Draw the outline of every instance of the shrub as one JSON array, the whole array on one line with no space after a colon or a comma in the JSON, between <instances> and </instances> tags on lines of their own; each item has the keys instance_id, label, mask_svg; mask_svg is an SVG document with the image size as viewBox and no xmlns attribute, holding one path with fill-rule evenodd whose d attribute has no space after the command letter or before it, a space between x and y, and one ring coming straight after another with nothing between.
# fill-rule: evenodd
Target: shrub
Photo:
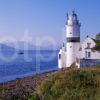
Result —
<instances>
[{"instance_id":1,"label":"shrub","mask_svg":"<svg viewBox=\"0 0 100 100\"><path fill-rule=\"evenodd\" d=\"M40 99L37 93L33 93L32 96L30 96L28 100L40 100Z\"/></svg>"}]
</instances>

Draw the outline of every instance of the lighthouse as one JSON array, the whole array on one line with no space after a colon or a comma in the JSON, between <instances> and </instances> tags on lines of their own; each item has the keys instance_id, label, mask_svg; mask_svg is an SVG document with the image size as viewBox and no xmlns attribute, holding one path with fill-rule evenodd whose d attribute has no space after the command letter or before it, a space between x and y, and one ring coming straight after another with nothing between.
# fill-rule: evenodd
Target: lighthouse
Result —
<instances>
[{"instance_id":1,"label":"lighthouse","mask_svg":"<svg viewBox=\"0 0 100 100\"><path fill-rule=\"evenodd\" d=\"M81 25L79 21L76 13L74 12L76 11L72 11L71 14L68 15L67 13L66 31L66 48L67 52L66 57L66 67L69 67L77 61L78 61L80 57L79 58L80 54L79 52L80 50L80 27Z\"/></svg>"},{"instance_id":2,"label":"lighthouse","mask_svg":"<svg viewBox=\"0 0 100 100\"><path fill-rule=\"evenodd\" d=\"M89 66L89 67L93 66L93 67L97 65L100 65L100 52L96 50L94 52L92 48L95 47L96 43L96 39L90 38L88 35L82 43L80 43L80 29L81 25L77 15L75 11L70 12L72 13L67 14L67 20L65 25L66 31L65 35L66 41L64 41L63 45L60 49L59 53L58 54L58 67L59 69L69 67L77 67L77 68Z\"/></svg>"}]
</instances>

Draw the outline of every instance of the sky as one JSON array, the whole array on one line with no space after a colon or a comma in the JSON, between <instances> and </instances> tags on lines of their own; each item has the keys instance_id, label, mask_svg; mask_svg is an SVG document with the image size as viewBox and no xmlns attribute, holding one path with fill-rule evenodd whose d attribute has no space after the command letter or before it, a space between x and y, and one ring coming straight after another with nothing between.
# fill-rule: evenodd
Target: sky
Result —
<instances>
[{"instance_id":1,"label":"sky","mask_svg":"<svg viewBox=\"0 0 100 100\"><path fill-rule=\"evenodd\" d=\"M58 43L56 44L61 44L65 37L66 36L65 31L65 24L67 19L66 14L74 9L75 9L76 12L81 23L81 40L85 40L83 39L88 35L92 36L90 37L95 37L96 33L100 32L100 0L0 0L0 40L2 40L6 38L7 37L13 37L18 40L22 39L25 32L27 32L33 39L33 43L37 37L45 37L43 36L51 37Z\"/></svg>"}]
</instances>

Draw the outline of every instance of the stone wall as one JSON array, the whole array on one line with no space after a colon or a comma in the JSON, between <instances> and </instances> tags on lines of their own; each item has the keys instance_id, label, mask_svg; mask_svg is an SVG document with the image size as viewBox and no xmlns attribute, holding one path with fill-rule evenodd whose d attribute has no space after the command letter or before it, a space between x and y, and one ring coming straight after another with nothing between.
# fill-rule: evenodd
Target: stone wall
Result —
<instances>
[{"instance_id":1,"label":"stone wall","mask_svg":"<svg viewBox=\"0 0 100 100\"><path fill-rule=\"evenodd\" d=\"M100 59L81 59L80 62L80 67L93 67L99 65L100 65Z\"/></svg>"}]
</instances>

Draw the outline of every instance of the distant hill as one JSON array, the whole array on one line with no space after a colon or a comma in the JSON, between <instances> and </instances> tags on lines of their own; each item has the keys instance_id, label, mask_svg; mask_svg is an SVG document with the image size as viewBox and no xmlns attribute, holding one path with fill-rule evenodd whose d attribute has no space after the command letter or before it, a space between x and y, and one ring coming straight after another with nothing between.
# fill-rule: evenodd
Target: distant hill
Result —
<instances>
[{"instance_id":1,"label":"distant hill","mask_svg":"<svg viewBox=\"0 0 100 100\"><path fill-rule=\"evenodd\" d=\"M2 44L6 45L8 48L13 48L17 50L58 50L58 47L56 45L54 48L50 45L41 45L39 46L32 43L30 43L23 41L19 41L17 42L3 42Z\"/></svg>"},{"instance_id":2,"label":"distant hill","mask_svg":"<svg viewBox=\"0 0 100 100\"><path fill-rule=\"evenodd\" d=\"M0 43L0 51L14 51L16 49L12 47L5 44Z\"/></svg>"},{"instance_id":3,"label":"distant hill","mask_svg":"<svg viewBox=\"0 0 100 100\"><path fill-rule=\"evenodd\" d=\"M9 57L9 54L11 56L16 53L16 49L5 44L0 43L0 61L3 60L4 60L4 58L8 57ZM3 58L1 57L5 57Z\"/></svg>"},{"instance_id":4,"label":"distant hill","mask_svg":"<svg viewBox=\"0 0 100 100\"><path fill-rule=\"evenodd\" d=\"M5 42L1 43L9 47L13 48L17 50L27 50L28 47L29 50L34 49L36 48L32 45L26 42L20 41L16 42Z\"/></svg>"}]
</instances>

